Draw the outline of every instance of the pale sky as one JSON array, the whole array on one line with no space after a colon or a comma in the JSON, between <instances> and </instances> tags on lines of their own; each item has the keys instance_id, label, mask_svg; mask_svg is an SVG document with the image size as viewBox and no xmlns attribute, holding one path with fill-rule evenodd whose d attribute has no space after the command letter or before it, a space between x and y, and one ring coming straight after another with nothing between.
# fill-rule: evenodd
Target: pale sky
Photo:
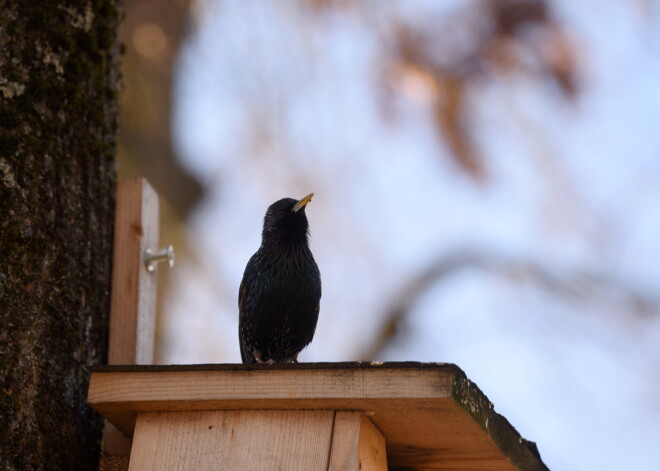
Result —
<instances>
[{"instance_id":1,"label":"pale sky","mask_svg":"<svg viewBox=\"0 0 660 471\"><path fill-rule=\"evenodd\" d=\"M177 145L186 165L207 185L207 197L189 223L189 242L199 255L196 261L178 258L165 308L165 332L161 358L166 363L240 362L237 338L237 290L246 263L260 243L261 224L267 205L280 198L317 193L307 212L311 227L311 246L322 273L323 291L320 320L314 341L300 356L300 361L345 361L355 359L369 344L389 303L401 292L403 283L436 257L466 248L487 252L507 260L539 263L569 286L594 282L587 299L553 292L529 280L525 273L499 274L468 268L434 285L414 306L401 337L377 359L453 362L463 369L525 438L536 441L543 460L552 470L652 470L660 460L660 311L638 317L614 287L625 286L657 297L660 275L660 18L658 2L551 2L578 48L581 94L570 106L548 87L529 77L514 75L492 79L473 95L471 125L491 176L485 185L476 183L457 169L429 121L429 104L412 96L397 101L400 116L395 124L383 123L374 86L381 44L370 28L372 18L365 14L321 16L314 21L288 3L228 0L202 2L197 14L198 26L182 49L176 81L175 114ZM406 17L423 16L433 1L406 3ZM561 277L580 273L606 275L605 287L589 279ZM471 2L452 2L453 9Z\"/></svg>"}]
</instances>

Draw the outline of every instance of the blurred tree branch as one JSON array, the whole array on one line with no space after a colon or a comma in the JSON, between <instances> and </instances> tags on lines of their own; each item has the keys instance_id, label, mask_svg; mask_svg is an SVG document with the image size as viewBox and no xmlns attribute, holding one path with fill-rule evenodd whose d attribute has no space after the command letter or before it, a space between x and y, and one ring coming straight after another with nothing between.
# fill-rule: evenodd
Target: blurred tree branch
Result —
<instances>
[{"instance_id":1,"label":"blurred tree branch","mask_svg":"<svg viewBox=\"0 0 660 471\"><path fill-rule=\"evenodd\" d=\"M487 174L483 158L475 143L470 121L470 98L473 91L482 88L484 79L488 80L497 75L527 74L554 83L566 101L574 100L578 92L575 46L556 19L548 2L544 0L477 0L458 10L454 15L426 16L412 24L404 19L395 17L390 18L390 27L383 29L384 41L390 45L383 60L389 70L385 77L385 100L391 100L398 93L419 98L429 102L433 113L432 117L439 135L446 144L453 158L462 170L477 180L485 180ZM387 102L383 104L384 110L390 112L392 108Z\"/></svg>"},{"instance_id":2,"label":"blurred tree branch","mask_svg":"<svg viewBox=\"0 0 660 471\"><path fill-rule=\"evenodd\" d=\"M421 298L439 283L445 282L464 270L476 270L502 278L506 278L529 283L555 296L574 301L599 301L620 304L622 311L640 316L660 315L660 296L627 285L622 281L604 273L553 267L536 260L509 256L478 248L463 248L449 253L441 254L410 280L407 284L392 300L382 317L384 320L370 345L359 357L364 360L376 359L397 337L402 327Z\"/></svg>"}]
</instances>

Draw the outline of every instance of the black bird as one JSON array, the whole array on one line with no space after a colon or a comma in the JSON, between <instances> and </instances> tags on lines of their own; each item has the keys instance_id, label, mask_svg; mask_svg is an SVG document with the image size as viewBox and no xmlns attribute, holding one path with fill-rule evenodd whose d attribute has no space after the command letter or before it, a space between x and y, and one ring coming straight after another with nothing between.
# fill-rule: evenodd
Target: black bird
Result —
<instances>
[{"instance_id":1,"label":"black bird","mask_svg":"<svg viewBox=\"0 0 660 471\"><path fill-rule=\"evenodd\" d=\"M321 292L320 272L308 244L309 228L305 208L315 194L311 193L300 200L285 198L273 203L268 209L264 218L261 246L248 262L239 288L239 338L242 363L278 363L297 362L297 354L312 341L318 320Z\"/></svg>"}]
</instances>

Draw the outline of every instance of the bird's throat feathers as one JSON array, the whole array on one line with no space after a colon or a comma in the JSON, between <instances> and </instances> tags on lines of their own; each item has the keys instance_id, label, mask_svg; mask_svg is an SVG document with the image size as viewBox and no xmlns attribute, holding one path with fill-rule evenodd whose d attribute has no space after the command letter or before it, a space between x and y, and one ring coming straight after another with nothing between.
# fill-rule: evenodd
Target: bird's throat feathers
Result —
<instances>
[{"instance_id":1,"label":"bird's throat feathers","mask_svg":"<svg viewBox=\"0 0 660 471\"><path fill-rule=\"evenodd\" d=\"M309 232L308 226L297 230L284 231L273 228L264 227L262 238L262 247L266 249L280 252L295 252L299 250L304 250L309 248L308 242Z\"/></svg>"}]
</instances>

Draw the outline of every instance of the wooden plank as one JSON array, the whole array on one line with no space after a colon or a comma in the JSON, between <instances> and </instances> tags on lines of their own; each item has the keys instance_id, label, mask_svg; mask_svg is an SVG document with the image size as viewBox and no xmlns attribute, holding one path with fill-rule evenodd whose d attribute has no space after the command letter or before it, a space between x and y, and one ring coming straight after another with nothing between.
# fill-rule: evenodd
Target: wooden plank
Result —
<instances>
[{"instance_id":1,"label":"wooden plank","mask_svg":"<svg viewBox=\"0 0 660 471\"><path fill-rule=\"evenodd\" d=\"M360 433L360 422L363 414L358 412L343 412L341 411L336 413L335 417L328 470L331 471L356 471L358 464L358 453Z\"/></svg>"},{"instance_id":2,"label":"wooden plank","mask_svg":"<svg viewBox=\"0 0 660 471\"><path fill-rule=\"evenodd\" d=\"M88 400L90 404L127 434L132 434L137 414L154 411L240 410L244 409L360 411L366 413L387 441L387 460L389 468L477 470L547 469L539 457L534 445L524 440L505 418L496 413L486 397L455 365L408 363L401 365L396 363L374 364L340 363L319 365L227 365L112 367L95 368L91 378Z\"/></svg>"},{"instance_id":3,"label":"wooden plank","mask_svg":"<svg viewBox=\"0 0 660 471\"><path fill-rule=\"evenodd\" d=\"M106 457L111 460L116 456L129 456L131 449L131 440L113 424L107 420L105 421L102 445L102 462Z\"/></svg>"},{"instance_id":4,"label":"wooden plank","mask_svg":"<svg viewBox=\"0 0 660 471\"><path fill-rule=\"evenodd\" d=\"M334 413L330 411L200 411L190 412L143 413L138 416L133 447L129 471L194 470L276 470L325 471L327 467Z\"/></svg>"},{"instance_id":5,"label":"wooden plank","mask_svg":"<svg viewBox=\"0 0 660 471\"><path fill-rule=\"evenodd\" d=\"M159 203L157 194L143 177L121 181L117 186L115 220L111 306L109 333L108 358L109 364L149 364L153 362L156 297L156 276L145 269L143 261L143 253L146 248L156 249L158 245L159 225ZM113 424L107 423L104 429L102 466L109 467L108 462L125 463L117 457L130 455L131 443ZM116 465L113 469L119 469Z\"/></svg>"},{"instance_id":6,"label":"wooden plank","mask_svg":"<svg viewBox=\"0 0 660 471\"><path fill-rule=\"evenodd\" d=\"M360 438L358 454L358 469L362 470L387 471L386 443L384 437L370 420L362 414L360 422Z\"/></svg>"},{"instance_id":7,"label":"wooden plank","mask_svg":"<svg viewBox=\"0 0 660 471\"><path fill-rule=\"evenodd\" d=\"M157 250L159 230L159 205L158 196L149 183L142 177L119 182L117 190L114 241L112 288L108 359L109 364L153 364L156 297L156 275L146 270L143 261L143 256L145 249Z\"/></svg>"},{"instance_id":8,"label":"wooden plank","mask_svg":"<svg viewBox=\"0 0 660 471\"><path fill-rule=\"evenodd\" d=\"M137 401L145 405L151 403L166 409L184 400L191 410L200 410L222 406L230 406L232 402L262 404L275 400L283 404L290 400L294 404L303 399L376 399L447 398L451 397L455 370L429 370L380 368L375 369L337 370L328 372L324 370L272 370L192 371L133 373L126 372L110 373L94 373L91 378L88 401L101 412L117 403L123 408L123 403Z\"/></svg>"},{"instance_id":9,"label":"wooden plank","mask_svg":"<svg viewBox=\"0 0 660 471\"><path fill-rule=\"evenodd\" d=\"M329 466L329 471L387 471L386 447L385 440L382 435L363 413L338 411L335 416Z\"/></svg>"}]
</instances>

